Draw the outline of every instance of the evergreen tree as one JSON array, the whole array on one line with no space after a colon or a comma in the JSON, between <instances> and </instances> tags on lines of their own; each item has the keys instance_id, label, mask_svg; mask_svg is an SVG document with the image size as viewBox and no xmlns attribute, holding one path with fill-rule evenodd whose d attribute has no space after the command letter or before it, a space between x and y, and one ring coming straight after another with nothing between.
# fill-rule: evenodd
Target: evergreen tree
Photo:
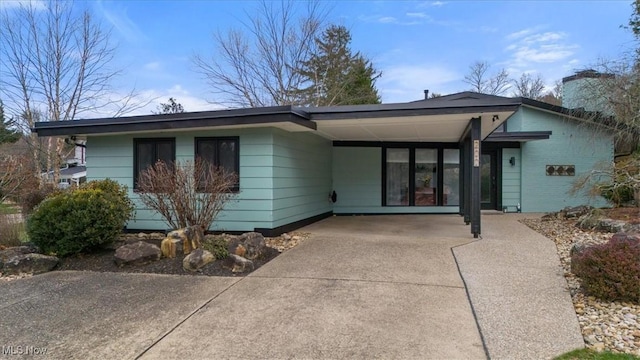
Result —
<instances>
[{"instance_id":1,"label":"evergreen tree","mask_svg":"<svg viewBox=\"0 0 640 360\"><path fill-rule=\"evenodd\" d=\"M322 37L315 39L317 50L309 59L301 64L299 71L309 85L304 89L294 90L299 98L299 103L304 105L325 106L367 104L375 104L380 103L380 97L374 83L381 75L373 66L371 62L359 53L353 54L350 48L351 36L348 30L343 26L330 25L323 33Z\"/></svg>"},{"instance_id":2,"label":"evergreen tree","mask_svg":"<svg viewBox=\"0 0 640 360\"><path fill-rule=\"evenodd\" d=\"M8 119L5 118L4 107L3 103L0 99L0 144L5 143L14 143L20 139L21 135L19 131L14 128L15 122L12 118Z\"/></svg>"}]
</instances>

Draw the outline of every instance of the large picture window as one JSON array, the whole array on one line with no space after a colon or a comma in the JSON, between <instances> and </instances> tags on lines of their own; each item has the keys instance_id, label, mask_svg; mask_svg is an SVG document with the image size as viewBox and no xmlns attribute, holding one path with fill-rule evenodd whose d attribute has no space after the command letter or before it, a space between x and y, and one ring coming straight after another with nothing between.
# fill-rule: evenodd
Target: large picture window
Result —
<instances>
[{"instance_id":1,"label":"large picture window","mask_svg":"<svg viewBox=\"0 0 640 360\"><path fill-rule=\"evenodd\" d=\"M173 164L175 161L175 138L149 138L147 139L134 139L134 189L137 189L138 180L140 173L156 163L158 161L162 161L168 164Z\"/></svg>"},{"instance_id":2,"label":"large picture window","mask_svg":"<svg viewBox=\"0 0 640 360\"><path fill-rule=\"evenodd\" d=\"M195 138L195 156L198 157L212 165L220 168L229 173L236 174L236 184L232 187L232 191L239 191L239 137L217 137L215 138Z\"/></svg>"},{"instance_id":3,"label":"large picture window","mask_svg":"<svg viewBox=\"0 0 640 360\"><path fill-rule=\"evenodd\" d=\"M455 148L448 148L441 146L435 146L431 148L423 148L416 145L412 145L416 147L389 147L383 148L384 160L383 189L384 193L383 200L383 206L426 206L459 205L459 150Z\"/></svg>"}]
</instances>

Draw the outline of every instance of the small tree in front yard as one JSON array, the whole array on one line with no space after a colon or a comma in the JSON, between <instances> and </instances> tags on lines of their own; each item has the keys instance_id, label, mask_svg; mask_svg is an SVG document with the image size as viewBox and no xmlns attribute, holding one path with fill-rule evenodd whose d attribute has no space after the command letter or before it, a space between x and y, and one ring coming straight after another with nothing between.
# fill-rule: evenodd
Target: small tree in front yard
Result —
<instances>
[{"instance_id":1,"label":"small tree in front yard","mask_svg":"<svg viewBox=\"0 0 640 360\"><path fill-rule=\"evenodd\" d=\"M204 230L209 229L226 203L236 196L232 191L236 183L236 175L225 171L221 168L216 167L197 157L196 161L186 161L175 164L169 164L159 161L141 173L137 183L140 199L146 206L157 211L171 228L176 229L196 225L201 226Z\"/></svg>"}]
</instances>

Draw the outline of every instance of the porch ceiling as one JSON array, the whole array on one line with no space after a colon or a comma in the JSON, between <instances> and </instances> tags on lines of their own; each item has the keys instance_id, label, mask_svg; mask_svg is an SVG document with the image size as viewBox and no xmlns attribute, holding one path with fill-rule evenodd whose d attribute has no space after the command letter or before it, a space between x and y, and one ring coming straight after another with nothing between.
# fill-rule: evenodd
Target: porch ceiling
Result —
<instances>
[{"instance_id":1,"label":"porch ceiling","mask_svg":"<svg viewBox=\"0 0 640 360\"><path fill-rule=\"evenodd\" d=\"M387 141L436 142L458 142L462 136L471 118L482 117L482 129L481 133L483 140L515 112L513 110L487 113L471 113L388 117L366 118L331 120L317 120L317 133L331 140L346 141ZM497 118L494 122L495 114Z\"/></svg>"}]
</instances>

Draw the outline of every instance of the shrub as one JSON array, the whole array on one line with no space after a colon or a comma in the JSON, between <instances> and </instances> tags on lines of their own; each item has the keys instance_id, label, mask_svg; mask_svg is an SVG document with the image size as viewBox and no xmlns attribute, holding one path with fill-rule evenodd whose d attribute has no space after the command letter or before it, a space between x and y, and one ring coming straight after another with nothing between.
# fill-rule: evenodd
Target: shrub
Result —
<instances>
[{"instance_id":1,"label":"shrub","mask_svg":"<svg viewBox=\"0 0 640 360\"><path fill-rule=\"evenodd\" d=\"M131 217L133 210L132 204L126 195L126 187L121 187L111 180L105 180L95 183L90 183L82 188L71 191L66 191L45 199L35 210L27 222L27 230L30 240L46 253L53 252L60 256L66 256L81 252L93 250L113 241L121 231L127 220Z\"/></svg>"},{"instance_id":2,"label":"shrub","mask_svg":"<svg viewBox=\"0 0 640 360\"><path fill-rule=\"evenodd\" d=\"M22 214L27 215L32 213L36 206L40 204L44 199L50 196L61 193L63 191L51 184L46 184L42 187L32 186L28 186L23 190L19 196L19 203L21 207Z\"/></svg>"},{"instance_id":3,"label":"shrub","mask_svg":"<svg viewBox=\"0 0 640 360\"><path fill-rule=\"evenodd\" d=\"M608 184L602 185L600 187L601 196L612 203L616 206L619 206L623 204L632 202L634 199L634 190L631 186L627 185L621 185L617 186L613 182Z\"/></svg>"},{"instance_id":4,"label":"shrub","mask_svg":"<svg viewBox=\"0 0 640 360\"><path fill-rule=\"evenodd\" d=\"M573 273L581 278L584 290L589 294L604 300L610 301L619 300L640 303L640 237L621 235L615 235L610 241L604 244L591 246L580 252L574 253L571 258L571 268Z\"/></svg>"},{"instance_id":5,"label":"shrub","mask_svg":"<svg viewBox=\"0 0 640 360\"><path fill-rule=\"evenodd\" d=\"M24 224L21 222L12 221L11 215L6 215L0 214L0 249L3 247L9 247L18 246L22 244L21 240L23 236L24 228Z\"/></svg>"},{"instance_id":6,"label":"shrub","mask_svg":"<svg viewBox=\"0 0 640 360\"><path fill-rule=\"evenodd\" d=\"M212 253L218 260L226 258L229 255L227 247L227 241L222 237L215 236L217 237L206 237L202 244L202 248Z\"/></svg>"}]
</instances>

